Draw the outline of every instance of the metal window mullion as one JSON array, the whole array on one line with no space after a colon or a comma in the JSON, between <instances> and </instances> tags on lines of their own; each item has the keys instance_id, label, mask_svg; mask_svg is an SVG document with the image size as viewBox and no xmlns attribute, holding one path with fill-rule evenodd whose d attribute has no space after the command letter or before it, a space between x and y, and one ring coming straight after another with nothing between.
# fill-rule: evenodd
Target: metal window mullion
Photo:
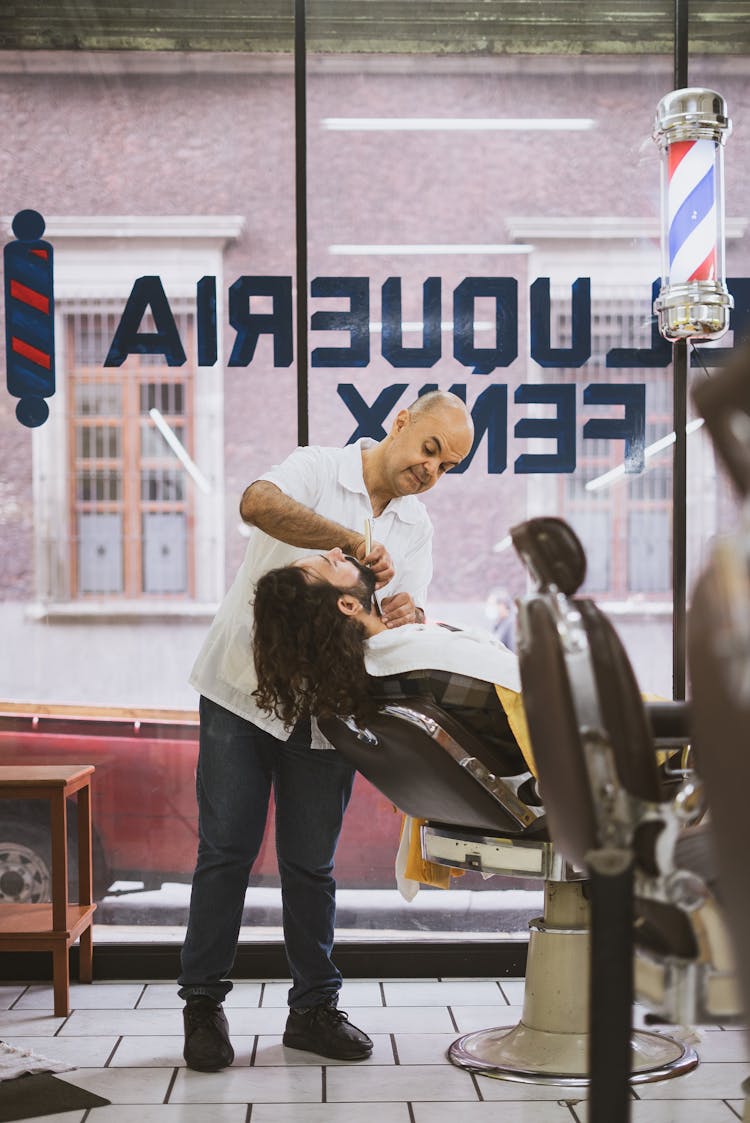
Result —
<instances>
[{"instance_id":1,"label":"metal window mullion","mask_svg":"<svg viewBox=\"0 0 750 1123\"><path fill-rule=\"evenodd\" d=\"M68 511L72 513L72 522L67 551L70 569L70 587L67 594L72 598L78 596L79 551L79 531L77 497L76 444L74 437L76 432L75 395L76 382L75 349L75 314L64 316L65 329L64 333L65 345L65 366L69 374L66 385L67 400L66 411L68 422L66 428L67 452L67 477Z\"/></svg>"},{"instance_id":2,"label":"metal window mullion","mask_svg":"<svg viewBox=\"0 0 750 1123\"><path fill-rule=\"evenodd\" d=\"M138 370L124 371L123 388L123 424L122 441L123 463L122 494L123 508L123 549L124 568L123 593L127 598L137 599L142 593L141 529L139 445L140 405L139 400L141 379Z\"/></svg>"}]
</instances>

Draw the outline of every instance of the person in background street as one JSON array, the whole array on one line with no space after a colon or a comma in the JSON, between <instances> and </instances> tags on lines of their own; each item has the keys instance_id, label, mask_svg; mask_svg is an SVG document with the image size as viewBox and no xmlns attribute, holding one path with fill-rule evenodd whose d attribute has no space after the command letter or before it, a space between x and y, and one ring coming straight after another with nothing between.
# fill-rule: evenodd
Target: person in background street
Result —
<instances>
[{"instance_id":1,"label":"person in background street","mask_svg":"<svg viewBox=\"0 0 750 1123\"><path fill-rule=\"evenodd\" d=\"M497 588L490 591L485 604L485 614L490 624L494 636L511 651L516 651L515 631L516 619L516 612L514 602L507 590L503 588Z\"/></svg>"}]
</instances>

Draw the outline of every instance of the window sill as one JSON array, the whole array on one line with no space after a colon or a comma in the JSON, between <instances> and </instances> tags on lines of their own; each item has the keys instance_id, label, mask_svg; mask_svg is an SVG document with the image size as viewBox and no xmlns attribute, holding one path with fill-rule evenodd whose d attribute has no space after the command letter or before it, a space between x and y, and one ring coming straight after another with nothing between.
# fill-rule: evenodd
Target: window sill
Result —
<instances>
[{"instance_id":1,"label":"window sill","mask_svg":"<svg viewBox=\"0 0 750 1123\"><path fill-rule=\"evenodd\" d=\"M49 623L107 623L156 622L167 620L203 621L212 619L219 607L218 603L208 603L148 600L108 601L98 600L64 602L33 602L26 607L26 619Z\"/></svg>"},{"instance_id":2,"label":"window sill","mask_svg":"<svg viewBox=\"0 0 750 1123\"><path fill-rule=\"evenodd\" d=\"M592 596L600 608L610 616L619 617L672 617L673 607L671 599L667 601L657 600L645 600L631 599L624 601L608 601L600 594L593 593Z\"/></svg>"}]
</instances>

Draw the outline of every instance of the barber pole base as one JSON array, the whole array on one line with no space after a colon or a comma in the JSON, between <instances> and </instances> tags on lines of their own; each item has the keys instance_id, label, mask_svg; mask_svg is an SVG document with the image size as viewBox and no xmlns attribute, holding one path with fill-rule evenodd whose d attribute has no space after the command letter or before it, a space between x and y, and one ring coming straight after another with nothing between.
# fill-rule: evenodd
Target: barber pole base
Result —
<instances>
[{"instance_id":1,"label":"barber pole base","mask_svg":"<svg viewBox=\"0 0 750 1123\"><path fill-rule=\"evenodd\" d=\"M715 281L696 281L665 286L653 304L658 314L659 329L662 335L671 342L686 339L702 342L721 338L728 330L733 299L724 287Z\"/></svg>"},{"instance_id":2,"label":"barber pole base","mask_svg":"<svg viewBox=\"0 0 750 1123\"><path fill-rule=\"evenodd\" d=\"M447 1054L452 1063L475 1073L512 1081L582 1087L588 1085L588 1053L590 921L589 908L581 883L545 883L545 916L532 920L522 1018L518 1025L486 1029L463 1035L450 1046ZM697 1054L689 1045L663 1034L636 1030L632 1036L632 1084L651 1082L672 1078L689 1072L699 1063Z\"/></svg>"}]
</instances>

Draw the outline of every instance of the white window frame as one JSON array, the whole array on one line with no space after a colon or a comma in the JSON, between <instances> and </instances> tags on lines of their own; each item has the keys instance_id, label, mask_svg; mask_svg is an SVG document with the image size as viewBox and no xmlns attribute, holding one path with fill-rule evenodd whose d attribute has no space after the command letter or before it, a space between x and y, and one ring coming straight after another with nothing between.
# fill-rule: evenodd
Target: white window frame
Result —
<instances>
[{"instance_id":1,"label":"white window frame","mask_svg":"<svg viewBox=\"0 0 750 1123\"><path fill-rule=\"evenodd\" d=\"M104 601L108 616L213 614L224 593L225 569L223 394L224 252L227 245L241 234L245 219L240 216L82 216L46 217L45 238L54 245L56 393L50 401L50 415L44 425L32 431L35 569L36 602L30 611L41 618L85 616L101 613ZM196 487L194 496L195 596L186 602L149 596L132 601L105 597L77 601L71 583L69 542L71 537L68 482L68 455L69 423L64 408L69 373L66 369L65 315L77 306L89 306L92 302L111 301L123 309L137 276L159 275L170 303L195 307L196 282L205 275L216 276L218 359L213 367L196 367L194 391L194 460L212 489L208 495Z\"/></svg>"}]
</instances>

